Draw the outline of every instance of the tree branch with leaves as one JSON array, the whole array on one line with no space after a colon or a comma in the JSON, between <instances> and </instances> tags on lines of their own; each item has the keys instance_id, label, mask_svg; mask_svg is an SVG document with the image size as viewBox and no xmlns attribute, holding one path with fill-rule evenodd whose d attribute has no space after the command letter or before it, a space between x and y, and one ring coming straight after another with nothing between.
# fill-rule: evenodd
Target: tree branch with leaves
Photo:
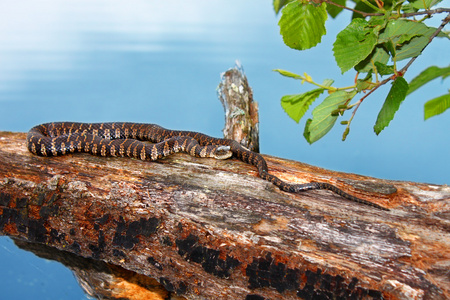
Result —
<instances>
[{"instance_id":1,"label":"tree branch with leaves","mask_svg":"<svg viewBox=\"0 0 450 300\"><path fill-rule=\"evenodd\" d=\"M349 25L339 32L333 45L334 59L343 74L352 69L356 72L355 81L350 85L343 87L333 87L334 80L326 79L321 83L317 83L306 72L302 75L279 69L274 70L284 76L300 80L302 84L306 82L316 86L313 90L293 95L286 95L281 98L282 107L290 117L298 123L308 110L310 105L326 91L328 95L312 112L312 118L306 121L304 136L309 143L313 143L328 133L345 111L352 111L350 119L339 122L345 126L342 139L345 140L350 131L350 125L360 105L376 90L387 83L393 82L374 125L374 130L377 135L388 126L404 99L411 93L432 80L440 77L444 79L450 75L450 67L429 66L408 83L403 76L411 65L430 43L437 37L450 39L449 33L444 31L444 27L450 22L450 8L432 8L441 2L437 0L398 0L368 0L354 1L354 7L348 7L345 0L300 0L275 0L273 4L276 12L282 11L282 15L279 22L280 32L286 45L294 49L303 50L315 47L326 33L325 23L329 15L334 18L345 9L353 12L352 19ZM448 90L447 93L426 102L424 106L424 118L427 119L442 113L450 107L450 94ZM433 16L447 14L438 28L428 26L424 22ZM403 67L398 66L408 60Z\"/></svg>"}]
</instances>

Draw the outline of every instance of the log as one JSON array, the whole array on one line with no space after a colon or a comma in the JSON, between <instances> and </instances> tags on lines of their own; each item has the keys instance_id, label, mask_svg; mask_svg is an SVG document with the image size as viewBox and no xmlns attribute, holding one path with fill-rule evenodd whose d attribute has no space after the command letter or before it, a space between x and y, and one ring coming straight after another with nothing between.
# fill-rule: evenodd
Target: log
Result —
<instances>
[{"instance_id":1,"label":"log","mask_svg":"<svg viewBox=\"0 0 450 300\"><path fill-rule=\"evenodd\" d=\"M265 156L272 173L289 182L327 181L357 196L391 209L386 211L347 201L328 191L312 191L296 194L282 192L270 183L259 178L255 168L235 159L222 161L192 157L185 154L177 154L156 162L148 162L125 158L108 158L79 154L51 158L34 156L25 148L25 133L0 132L0 234L36 244L44 244L50 247L75 254L81 258L99 261L156 279L168 290L188 299L383 299L445 299L450 297L450 187L430 184L383 180L352 174L333 172L298 162Z\"/></svg>"}]
</instances>

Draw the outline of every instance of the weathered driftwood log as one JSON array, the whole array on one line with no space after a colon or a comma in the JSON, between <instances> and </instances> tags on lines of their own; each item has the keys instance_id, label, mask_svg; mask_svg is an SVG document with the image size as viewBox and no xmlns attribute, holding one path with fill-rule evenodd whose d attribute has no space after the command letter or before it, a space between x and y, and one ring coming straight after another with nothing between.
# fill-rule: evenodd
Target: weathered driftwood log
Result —
<instances>
[{"instance_id":1,"label":"weathered driftwood log","mask_svg":"<svg viewBox=\"0 0 450 300\"><path fill-rule=\"evenodd\" d=\"M80 154L53 158L37 157L28 152L25 146L25 134L1 132L0 140L0 233L34 243L40 243L84 257L103 261L156 279L169 290L191 299L322 299L333 298L444 299L450 296L450 189L445 186L380 180L357 175L332 172L296 162L266 156L271 172L290 182L328 181L345 190L391 209L384 211L347 201L327 191L313 191L300 194L291 194L280 191L270 183L260 179L253 167L236 160L221 161L195 158L181 153L154 163L124 158L106 158Z\"/></svg>"}]
</instances>

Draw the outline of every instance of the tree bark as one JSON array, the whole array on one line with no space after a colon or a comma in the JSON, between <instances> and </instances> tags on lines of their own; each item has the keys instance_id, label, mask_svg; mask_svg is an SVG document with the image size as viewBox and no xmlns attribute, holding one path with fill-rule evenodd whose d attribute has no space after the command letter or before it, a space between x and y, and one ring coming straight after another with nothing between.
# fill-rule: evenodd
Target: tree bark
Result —
<instances>
[{"instance_id":1,"label":"tree bark","mask_svg":"<svg viewBox=\"0 0 450 300\"><path fill-rule=\"evenodd\" d=\"M384 180L329 171L297 162L266 156L270 171L284 180L292 182L327 181L355 195L391 209L386 211L347 201L328 191L313 191L296 194L282 192L270 183L259 178L254 167L233 159L224 161L196 158L183 154L178 154L156 162L148 162L125 158L107 158L81 154L50 158L33 156L25 147L25 134L0 132L0 233L32 243L42 244L154 278L172 292L190 299L347 299L444 299L450 297L450 190L448 186Z\"/></svg>"}]
</instances>

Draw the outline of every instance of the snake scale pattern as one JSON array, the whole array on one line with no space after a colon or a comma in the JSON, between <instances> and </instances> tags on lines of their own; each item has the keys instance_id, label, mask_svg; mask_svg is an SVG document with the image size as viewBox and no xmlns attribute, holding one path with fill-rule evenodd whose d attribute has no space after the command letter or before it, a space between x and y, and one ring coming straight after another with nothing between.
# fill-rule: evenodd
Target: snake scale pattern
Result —
<instances>
[{"instance_id":1,"label":"snake scale pattern","mask_svg":"<svg viewBox=\"0 0 450 300\"><path fill-rule=\"evenodd\" d=\"M247 150L236 141L228 139L216 138L197 132L187 131L169 130L154 124L132 123L123 122L97 123L55 122L38 125L29 130L27 137L27 147L33 154L41 156L55 156L78 152L86 152L94 155L107 156L130 157L143 160L149 160L153 161L177 152L185 152L196 157L210 157L218 159L225 159L233 156L246 163L253 165L258 169L259 175L262 179L269 181L282 190L291 193L297 193L308 190L324 189L329 190L348 200L384 210L388 209L371 202L361 199L347 193L333 185L325 182L313 182L302 184L294 184L288 183L269 173L266 161L260 154ZM143 141L151 142L152 144Z\"/></svg>"}]
</instances>

